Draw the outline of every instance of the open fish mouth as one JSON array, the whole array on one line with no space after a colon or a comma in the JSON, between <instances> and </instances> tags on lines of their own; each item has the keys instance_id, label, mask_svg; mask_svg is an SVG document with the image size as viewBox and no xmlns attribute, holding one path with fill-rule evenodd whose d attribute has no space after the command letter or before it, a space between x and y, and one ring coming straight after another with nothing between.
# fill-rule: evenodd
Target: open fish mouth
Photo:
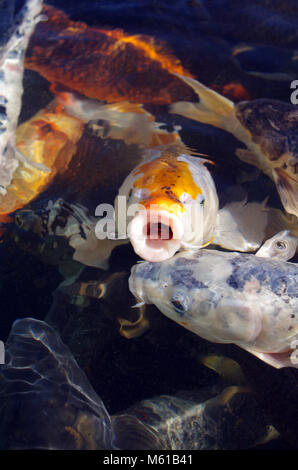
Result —
<instances>
[{"instance_id":1,"label":"open fish mouth","mask_svg":"<svg viewBox=\"0 0 298 470\"><path fill-rule=\"evenodd\" d=\"M149 209L139 211L135 216L128 226L128 234L134 249L138 255L147 261L156 262L163 261L172 257L180 248L184 231L182 221L174 214L163 210Z\"/></svg>"}]
</instances>

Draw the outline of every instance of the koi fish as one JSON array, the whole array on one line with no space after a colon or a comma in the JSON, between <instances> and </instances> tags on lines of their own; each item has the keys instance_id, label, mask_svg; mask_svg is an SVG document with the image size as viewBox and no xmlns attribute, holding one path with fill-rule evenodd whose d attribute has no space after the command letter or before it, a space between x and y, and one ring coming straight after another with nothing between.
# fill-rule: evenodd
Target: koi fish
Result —
<instances>
[{"instance_id":1,"label":"koi fish","mask_svg":"<svg viewBox=\"0 0 298 470\"><path fill-rule=\"evenodd\" d=\"M56 98L62 108L67 114L75 117L83 121L88 125L88 129L98 137L105 139L109 138L123 141L127 144L136 144L142 147L155 147L160 145L181 142L177 126L172 133L162 128L164 124L156 122L153 115L143 108L143 104L132 103L125 101L109 104L103 104L96 100L86 98L71 92L65 91L61 92L56 86L51 86L52 93L57 94Z\"/></svg>"},{"instance_id":2,"label":"koi fish","mask_svg":"<svg viewBox=\"0 0 298 470\"><path fill-rule=\"evenodd\" d=\"M241 160L251 164L260 169L273 180L275 184L285 210L291 214L298 216L298 142L297 138L298 126L298 112L296 106L281 101L268 99L260 99L240 102L236 104L195 80L180 76L200 97L200 103L177 102L171 106L171 112L221 128L231 133L246 145L248 149L237 149L236 154Z\"/></svg>"},{"instance_id":3,"label":"koi fish","mask_svg":"<svg viewBox=\"0 0 298 470\"><path fill-rule=\"evenodd\" d=\"M281 259L286 261L290 259L295 255L298 244L298 238L292 235L289 230L285 230L280 232L270 239L265 242L260 249L256 252L256 256L262 257L275 258Z\"/></svg>"},{"instance_id":4,"label":"koi fish","mask_svg":"<svg viewBox=\"0 0 298 470\"><path fill-rule=\"evenodd\" d=\"M42 239L49 237L62 237L67 241L70 247L74 249L72 259L85 265L99 268L105 270L109 268L109 258L113 249L117 246L128 242L125 240L111 240L105 236L98 239L99 231L96 225L98 220L89 214L87 209L83 205L67 203L61 197L54 202L50 200L45 208L36 211L28 209L17 211L15 215L15 222L23 231L38 235Z\"/></svg>"},{"instance_id":5,"label":"koi fish","mask_svg":"<svg viewBox=\"0 0 298 470\"><path fill-rule=\"evenodd\" d=\"M149 36L143 35L130 35L118 29L111 30L92 27L82 22L71 21L65 13L45 4L43 12L49 20L40 24L31 40L25 62L26 67L37 72L51 82L60 84L89 98L105 101L109 103L127 101L134 103L141 103L168 104L181 99L186 99L191 101L196 99L194 92L177 77L172 72L176 72L188 76L192 76L182 65L178 59L160 42Z\"/></svg>"},{"instance_id":6,"label":"koi fish","mask_svg":"<svg viewBox=\"0 0 298 470\"><path fill-rule=\"evenodd\" d=\"M127 223L117 225L118 234L126 234L126 229L131 242L136 253L144 259L151 261L160 261L168 259L181 248L206 245L212 241L218 208L218 198L213 180L205 165L209 160L185 154L186 148L181 145L164 146L147 152L144 162L139 165L127 176L119 190L115 203L115 209L117 214L122 211L121 204L123 199L128 208Z\"/></svg>"},{"instance_id":7,"label":"koi fish","mask_svg":"<svg viewBox=\"0 0 298 470\"><path fill-rule=\"evenodd\" d=\"M162 263L139 263L132 268L129 284L130 289L140 303L152 303L168 317L203 338L216 343L233 343L246 350L260 359L276 368L287 367L298 367L298 362L293 359L298 332L298 269L295 264L277 259L263 258L249 254L204 249L194 252L182 252Z\"/></svg>"},{"instance_id":8,"label":"koi fish","mask_svg":"<svg viewBox=\"0 0 298 470\"><path fill-rule=\"evenodd\" d=\"M258 405L256 395L248 387L234 386L223 388L221 384L195 391L179 392L174 395L163 395L144 400L135 404L124 412L112 416L112 422L115 435L115 444L122 449L150 449L193 450L240 449L252 447L267 438L269 431L269 427L261 410Z\"/></svg>"},{"instance_id":9,"label":"koi fish","mask_svg":"<svg viewBox=\"0 0 298 470\"><path fill-rule=\"evenodd\" d=\"M15 133L21 108L21 104L23 92L24 55L27 48L30 37L33 32L36 25L41 19L40 13L42 8L42 0L28 0L22 9L19 14L18 22L13 33L7 43L0 48L0 198L5 197L14 175L20 165L25 159L15 147Z\"/></svg>"},{"instance_id":10,"label":"koi fish","mask_svg":"<svg viewBox=\"0 0 298 470\"><path fill-rule=\"evenodd\" d=\"M179 391L173 395L163 395L143 400L126 410L110 416L103 401L90 384L86 375L78 365L69 348L64 344L56 331L47 322L25 317L14 322L6 344L6 363L0 367L0 449L36 449L89 450L162 449L166 450L191 449L235 449L251 447L267 437L269 429L267 419L260 408L255 395L248 387L231 386L227 387L221 383L190 392Z\"/></svg>"},{"instance_id":11,"label":"koi fish","mask_svg":"<svg viewBox=\"0 0 298 470\"><path fill-rule=\"evenodd\" d=\"M78 119L67 114L57 108L57 101L53 100L47 107L40 111L29 120L19 126L16 131L15 146L15 150L18 155L18 164L13 173L11 182L7 184L5 194L0 195L0 214L8 214L23 207L30 202L43 190L48 186L58 172L64 172L76 151L76 145L82 134L84 126L84 123Z\"/></svg>"},{"instance_id":12,"label":"koi fish","mask_svg":"<svg viewBox=\"0 0 298 470\"><path fill-rule=\"evenodd\" d=\"M111 419L104 404L90 384L84 372L80 369L68 347L64 344L54 329L46 323L32 318L26 318L15 321L6 344L6 364L1 366L0 375L0 395L5 406L0 405L1 422L6 424L0 429L1 439L1 448L20 449L110 449L113 437ZM21 404L22 413L15 413ZM15 420L11 420L11 416L15 416Z\"/></svg>"}]
</instances>

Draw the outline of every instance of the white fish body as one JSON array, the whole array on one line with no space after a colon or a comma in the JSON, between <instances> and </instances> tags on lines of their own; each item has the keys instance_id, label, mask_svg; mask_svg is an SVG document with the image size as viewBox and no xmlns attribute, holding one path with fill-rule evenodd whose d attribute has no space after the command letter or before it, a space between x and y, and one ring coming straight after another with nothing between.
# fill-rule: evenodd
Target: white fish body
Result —
<instances>
[{"instance_id":1,"label":"white fish body","mask_svg":"<svg viewBox=\"0 0 298 470\"><path fill-rule=\"evenodd\" d=\"M0 195L6 195L6 187L10 184L14 172L18 166L19 158L24 158L19 155L15 148L15 133L21 108L23 89L24 57L25 53L30 37L34 30L36 24L40 19L40 14L42 7L42 0L28 0L20 13L21 17L21 23L17 27L6 45L0 48L0 152Z\"/></svg>"},{"instance_id":2,"label":"white fish body","mask_svg":"<svg viewBox=\"0 0 298 470\"><path fill-rule=\"evenodd\" d=\"M162 263L141 263L133 267L129 283L131 291L138 300L156 305L162 313L203 338L213 342L226 343L233 343L245 349L271 365L278 368L287 366L298 367L298 361L292 360L298 333L298 269L295 264L274 259L267 259L248 254L222 252L215 250L204 249L196 252L183 252L176 254L173 258Z\"/></svg>"}]
</instances>

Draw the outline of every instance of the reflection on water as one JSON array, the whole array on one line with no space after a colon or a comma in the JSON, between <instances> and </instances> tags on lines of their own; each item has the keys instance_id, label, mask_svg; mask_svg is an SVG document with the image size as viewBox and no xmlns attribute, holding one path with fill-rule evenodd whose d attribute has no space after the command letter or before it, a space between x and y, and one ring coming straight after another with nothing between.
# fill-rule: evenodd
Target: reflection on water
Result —
<instances>
[{"instance_id":1,"label":"reflection on water","mask_svg":"<svg viewBox=\"0 0 298 470\"><path fill-rule=\"evenodd\" d=\"M55 227L49 230L49 202L60 198L74 205L87 207L92 217L98 203L112 203L123 180L140 160L143 149L130 135L121 133L116 121L105 119L116 102L118 107L114 113L134 113L147 131L153 122L164 123L156 138L176 140L177 128L184 143L194 151L208 156L216 164L211 168L221 207L231 201L263 201L268 197L268 205L277 209L282 208L275 186L269 178L254 167L239 160L234 152L240 144L233 135L215 127L169 113L169 105L177 101L198 102L198 96L173 73L193 77L235 102L260 98L272 98L290 103L291 81L298 78L298 3L294 0L174 0L128 1L114 0L79 1L51 0L47 10L49 21L38 25L27 54L21 122L28 126L28 120L47 106L47 118L56 133L55 142L49 141L46 159L57 152L57 142L66 128L65 121L57 121L61 108L57 100L53 106L53 92L66 93L71 89L86 97L99 100L107 108L89 122L85 122L71 139L73 149L68 165L69 141L54 166L57 174L43 191L25 207L26 214L11 220L0 245L0 288L1 302L0 339L5 341L15 318L31 317L47 321L61 335L110 413L119 413L150 397L215 386L222 367L205 367L202 358L210 355L231 356L240 364L249 383L253 383L271 424L282 434L272 447L297 447L298 429L291 419L297 409L297 398L292 390L297 384L297 371L277 373L234 346L212 344L186 331L166 318L155 307L148 307L145 320L137 309L131 310L133 300L126 283L130 268L138 259L130 245L119 246L112 252L108 275L93 267L85 267L72 258L77 246L59 235L70 214L55 214ZM0 22L0 38L5 42L13 14L12 7L0 6L4 10ZM238 374L229 385L239 385L244 378ZM40 125L36 131L45 140L46 128ZM268 402L265 395L272 391L268 384L277 384ZM260 379L264 367L267 385ZM273 400L278 403L278 413L273 411ZM124 114L123 125L131 114ZM83 108L91 116L94 110ZM58 14L51 6L64 11ZM126 331L118 332L124 323ZM119 272L122 280L115 283ZM25 132L32 137L32 128Z\"/></svg>"}]
</instances>

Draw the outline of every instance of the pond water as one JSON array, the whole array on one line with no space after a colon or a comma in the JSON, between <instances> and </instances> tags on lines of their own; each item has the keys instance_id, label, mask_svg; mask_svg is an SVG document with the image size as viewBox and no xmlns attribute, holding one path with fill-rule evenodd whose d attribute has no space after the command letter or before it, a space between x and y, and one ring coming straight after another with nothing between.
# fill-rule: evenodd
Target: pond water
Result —
<instances>
[{"instance_id":1,"label":"pond water","mask_svg":"<svg viewBox=\"0 0 298 470\"><path fill-rule=\"evenodd\" d=\"M120 334L121 321L135 323L142 309L130 309L135 302L128 288L129 269L140 260L129 244L118 246L111 254L108 271L84 265L73 258L74 251L67 238L39 229L51 201L63 200L60 218L73 214L73 205L83 205L92 217L98 204L112 204L124 179L141 159L140 146L121 139L103 137L106 127L103 119L99 123L100 137L86 124L71 160L46 188L15 214L3 234L0 247L0 300L1 304L0 339L6 342L14 320L29 317L46 322L53 327L87 376L86 395L94 397L88 388L91 384L111 415L122 412L143 400L162 395L174 395L182 390L195 395L199 390L215 388L203 401L218 394L219 381L227 374L225 386L249 384L257 391L257 403L243 402L256 415L264 411L266 425L274 425L281 434L268 444L259 445L249 436L241 441L229 428L229 442L219 438L219 448L298 448L298 431L293 419L298 406L296 370L276 370L233 345L214 344L202 339L163 316L155 306L146 306L146 327L137 334L134 327L123 327ZM103 104L130 102L141 106L170 133L179 128L180 138L189 149L205 155L215 163L210 169L218 194L220 208L230 201L267 201L268 206L283 210L274 182L254 167L239 160L234 151L243 146L232 134L216 127L169 113L171 103L183 100L196 102L198 98L193 91L174 81L169 88L172 72L167 70L167 59L175 72L179 69L235 102L265 98L291 103L292 83L298 76L298 3L293 0L278 1L272 0L137 0L133 1L105 0L76 1L54 0L46 4L66 14L56 19L52 9L52 25L48 30L46 21L39 23L27 51L22 107L19 123L25 123L52 101L54 86L57 93L75 89L82 97L95 98ZM26 447L25 440L16 435L12 424L3 419L0 428L0 440L3 448ZM32 412L38 413L47 396L47 373L32 355L26 365L44 378L39 392L32 395L37 404ZM47 332L45 342L54 358L60 350L59 340ZM106 51L108 39L116 37L114 31L118 31L119 54L110 56ZM254 423L238 404L229 418L232 424L236 414L252 428ZM28 402L24 418L17 422L21 435L27 431ZM216 434L210 432L210 442L206 437L203 448L215 448ZM134 38L135 49L125 49L128 36ZM65 33L63 21L73 21L73 30ZM164 58L160 68L154 63L156 53ZM97 80L102 88L98 95L92 91ZM236 362L217 364L227 356ZM41 445L37 435L36 446L46 446L47 435ZM218 414L218 430L222 425L223 416ZM3 19L0 32L5 37L5 23ZM36 348L30 337L27 348ZM28 446L34 448L34 433ZM186 446L191 446L189 437L184 437ZM138 51L138 40L146 54ZM53 441L48 427L48 443ZM20 351L26 357L26 347ZM62 417L59 425L66 426ZM204 365L211 358L211 366ZM8 406L16 406L12 399ZM8 429L10 438L4 438Z\"/></svg>"}]
</instances>

